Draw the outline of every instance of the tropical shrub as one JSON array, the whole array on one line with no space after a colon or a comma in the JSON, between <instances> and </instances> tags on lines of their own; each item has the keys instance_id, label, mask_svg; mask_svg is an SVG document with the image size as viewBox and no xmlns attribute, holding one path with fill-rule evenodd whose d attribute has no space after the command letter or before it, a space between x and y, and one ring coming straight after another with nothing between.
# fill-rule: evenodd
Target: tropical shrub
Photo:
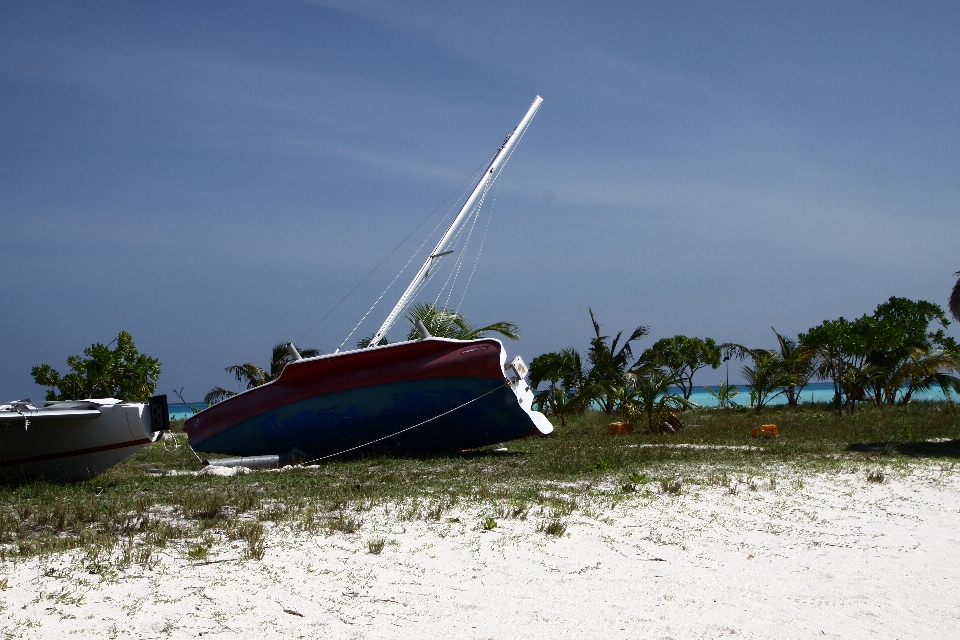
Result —
<instances>
[{"instance_id":1,"label":"tropical shrub","mask_svg":"<svg viewBox=\"0 0 960 640\"><path fill-rule=\"evenodd\" d=\"M715 390L708 386L703 386L707 392L717 400L719 407L724 408L724 407L739 406L733 399L735 396L739 395L738 386L729 384L724 382L720 382Z\"/></svg>"},{"instance_id":2,"label":"tropical shrub","mask_svg":"<svg viewBox=\"0 0 960 640\"><path fill-rule=\"evenodd\" d=\"M879 305L873 314L850 322L843 318L823 323L800 336L800 342L814 351L815 369L819 378L833 380L837 407L848 406L852 409L854 401L870 399L879 407L908 403L917 391L938 387L945 393L960 392L960 379L955 374L960 368L960 349L955 340L943 333L950 323L940 306L927 302L891 297L888 301Z\"/></svg>"},{"instance_id":3,"label":"tropical shrub","mask_svg":"<svg viewBox=\"0 0 960 640\"><path fill-rule=\"evenodd\" d=\"M538 410L557 417L563 427L569 415L583 412L590 402L591 398L588 392L589 380L589 373L584 367L581 356L577 350L571 347L560 351L542 354L532 360L529 369L529 381L532 388L537 390L544 381L548 383L547 388L537 393L534 406Z\"/></svg>"},{"instance_id":4,"label":"tropical shrub","mask_svg":"<svg viewBox=\"0 0 960 640\"><path fill-rule=\"evenodd\" d=\"M801 390L808 385L811 379L815 375L814 358L814 351L798 340L790 338L781 334L771 327L777 338L779 345L779 355L783 362L783 368L793 376L790 382L784 390L788 406L798 406Z\"/></svg>"},{"instance_id":5,"label":"tropical shrub","mask_svg":"<svg viewBox=\"0 0 960 640\"><path fill-rule=\"evenodd\" d=\"M637 366L646 367L653 366L669 371L676 380L676 384L681 388L684 398L688 400L693 390L693 376L700 369L709 366L715 370L721 365L721 349L712 338L703 339L677 335L672 337L658 340L640 356Z\"/></svg>"},{"instance_id":6,"label":"tropical shrub","mask_svg":"<svg viewBox=\"0 0 960 640\"><path fill-rule=\"evenodd\" d=\"M70 373L62 375L46 363L32 367L31 374L38 385L49 387L46 396L47 400L64 400L112 397L129 402L146 400L154 393L160 373L160 362L137 351L131 334L122 330L115 340L107 345L95 343L82 352L87 357L73 356L66 358ZM115 343L115 349L109 347Z\"/></svg>"}]
</instances>

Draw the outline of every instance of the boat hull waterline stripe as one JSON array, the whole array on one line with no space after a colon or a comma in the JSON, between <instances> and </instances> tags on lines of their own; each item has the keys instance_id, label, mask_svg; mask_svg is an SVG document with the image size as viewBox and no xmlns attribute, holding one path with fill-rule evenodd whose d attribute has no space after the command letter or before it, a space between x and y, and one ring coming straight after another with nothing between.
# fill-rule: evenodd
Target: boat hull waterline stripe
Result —
<instances>
[{"instance_id":1,"label":"boat hull waterline stripe","mask_svg":"<svg viewBox=\"0 0 960 640\"><path fill-rule=\"evenodd\" d=\"M90 454L136 446L144 446L152 441L148 438L135 440L88 448L30 457L9 461L0 461L0 466L10 466L27 464Z\"/></svg>"}]
</instances>

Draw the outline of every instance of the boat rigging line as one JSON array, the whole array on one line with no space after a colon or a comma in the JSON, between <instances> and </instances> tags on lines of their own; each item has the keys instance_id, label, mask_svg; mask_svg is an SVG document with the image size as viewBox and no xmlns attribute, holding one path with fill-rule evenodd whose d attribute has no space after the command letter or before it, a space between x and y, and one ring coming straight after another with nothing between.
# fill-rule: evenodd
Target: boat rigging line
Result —
<instances>
[{"instance_id":1,"label":"boat rigging line","mask_svg":"<svg viewBox=\"0 0 960 640\"><path fill-rule=\"evenodd\" d=\"M438 211L443 207L450 198L462 189L464 185L468 183L484 166L488 166L491 160L487 159L480 165L457 187L428 215L369 272L313 325L296 343L300 343L311 333L358 288L378 269L417 231Z\"/></svg>"},{"instance_id":2,"label":"boat rigging line","mask_svg":"<svg viewBox=\"0 0 960 640\"><path fill-rule=\"evenodd\" d=\"M481 255L489 229L492 218L499 189L499 183L497 183L492 203L488 214L483 236L475 258L474 263L467 281L463 289L460 300L456 309L461 309L468 289L471 283L480 259ZM452 294L452 287L447 300L449 303L450 294Z\"/></svg>"},{"instance_id":3,"label":"boat rigging line","mask_svg":"<svg viewBox=\"0 0 960 640\"><path fill-rule=\"evenodd\" d=\"M470 214L473 218L468 235L454 265L443 286L438 293L434 302L436 306L446 289L447 295L443 308L450 309L449 304L462 268L466 259L466 252L489 190L496 184L492 203L488 211L487 222L481 242L470 275L464 288L457 309L461 308L468 288L478 265L482 250L492 217L500 184L498 179L521 141L527 129L523 128L516 142L511 148L496 173L486 186L475 208ZM454 238L455 243L459 241L460 230ZM536 115L535 111L527 126L532 122Z\"/></svg>"},{"instance_id":4,"label":"boat rigging line","mask_svg":"<svg viewBox=\"0 0 960 640\"><path fill-rule=\"evenodd\" d=\"M431 233L411 256L407 262L390 283L378 297L367 311L338 347L335 353L340 351L381 300L392 287L397 280L404 272L409 265L422 249L429 239L446 218L443 218Z\"/></svg>"},{"instance_id":5,"label":"boat rigging line","mask_svg":"<svg viewBox=\"0 0 960 640\"><path fill-rule=\"evenodd\" d=\"M538 95L528 109L522 120L505 139L493 160L447 230L443 235L431 255L441 254L473 211L478 200L488 191L491 184L499 174L500 170L544 100ZM370 343L375 346L388 332L401 313L406 309L413 296L420 288L430 270L434 258L428 257L378 330L371 338Z\"/></svg>"},{"instance_id":6,"label":"boat rigging line","mask_svg":"<svg viewBox=\"0 0 960 640\"><path fill-rule=\"evenodd\" d=\"M377 305L380 301L388 292L410 264L422 250L429 240L436 232L445 221L453 209L451 208L446 214L437 224L411 256L405 264L357 323L336 350L335 353L339 352L354 334ZM441 257L453 252L452 250L433 254L430 259ZM462 188L467 181L465 180L458 189ZM476 169L471 176L476 174ZM456 202L459 202L459 197Z\"/></svg>"}]
</instances>

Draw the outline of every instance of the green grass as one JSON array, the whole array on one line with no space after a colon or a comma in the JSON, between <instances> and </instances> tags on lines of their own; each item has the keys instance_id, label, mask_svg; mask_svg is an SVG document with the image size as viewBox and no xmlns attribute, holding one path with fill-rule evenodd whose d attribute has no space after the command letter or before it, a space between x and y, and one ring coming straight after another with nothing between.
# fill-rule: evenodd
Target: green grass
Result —
<instances>
[{"instance_id":1,"label":"green grass","mask_svg":"<svg viewBox=\"0 0 960 640\"><path fill-rule=\"evenodd\" d=\"M562 537L567 529L567 524L557 520L554 520L547 523L541 523L537 530L551 536L558 537Z\"/></svg>"},{"instance_id":2,"label":"green grass","mask_svg":"<svg viewBox=\"0 0 960 640\"><path fill-rule=\"evenodd\" d=\"M665 477L660 479L661 494L678 495L682 493L682 480L671 477Z\"/></svg>"},{"instance_id":3,"label":"green grass","mask_svg":"<svg viewBox=\"0 0 960 640\"><path fill-rule=\"evenodd\" d=\"M378 537L369 540L367 544L368 548L368 552L375 555L379 555L383 550L385 546L386 542L384 538Z\"/></svg>"},{"instance_id":4,"label":"green grass","mask_svg":"<svg viewBox=\"0 0 960 640\"><path fill-rule=\"evenodd\" d=\"M317 535L356 535L363 526L363 512L388 504L398 519L459 522L446 515L460 505L476 505L501 520L537 518L550 536L567 527L561 520L578 511L577 492L607 482L618 496L642 492L651 486L668 495L685 491L684 467L713 469L712 482L734 492L752 489L726 470L780 460L822 469L848 460L891 461L919 455L958 459L958 442L928 443L932 439L960 440L960 407L947 402L877 410L868 407L842 417L824 407L769 408L760 417L745 409L688 411L681 417L690 426L675 435L654 435L637 428L631 435L609 436L605 425L614 418L595 412L576 417L549 437L510 442L506 455L483 450L441 456L356 458L278 472L256 471L231 477L147 474L144 468L195 471L202 467L182 438L154 443L108 472L89 481L67 484L41 482L0 486L0 562L81 548L96 568L108 555L114 563L151 566L160 551L172 547L178 557L204 562L219 549L236 547L238 559L261 560L266 552L265 527L284 527ZM777 423L781 437L766 440L752 439L749 430L765 423ZM718 445L729 448L683 448L676 445ZM882 483L884 475L879 471L865 480Z\"/></svg>"}]
</instances>

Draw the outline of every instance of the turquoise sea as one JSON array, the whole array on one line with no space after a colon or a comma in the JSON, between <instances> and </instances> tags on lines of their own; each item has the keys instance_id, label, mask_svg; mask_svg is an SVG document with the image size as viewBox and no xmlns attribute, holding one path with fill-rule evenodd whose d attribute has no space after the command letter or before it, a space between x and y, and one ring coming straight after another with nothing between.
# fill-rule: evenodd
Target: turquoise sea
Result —
<instances>
[{"instance_id":1,"label":"turquoise sea","mask_svg":"<svg viewBox=\"0 0 960 640\"><path fill-rule=\"evenodd\" d=\"M834 393L832 383L828 382L811 383L803 389L800 397L801 403L823 403L832 401ZM206 405L202 403L170 403L169 408L171 420L182 420L193 415L192 407L203 409ZM717 400L701 386L696 386L689 399L699 406L710 407L717 406ZM913 399L917 401L931 401L956 400L955 396L948 399L939 388L914 394ZM749 393L746 386L741 386L737 389L738 393L732 400L742 406L749 406ZM770 405L786 404L786 396L782 394L769 401Z\"/></svg>"},{"instance_id":2,"label":"turquoise sea","mask_svg":"<svg viewBox=\"0 0 960 640\"><path fill-rule=\"evenodd\" d=\"M818 382L807 385L800 393L800 403L825 403L833 401L834 391L832 382ZM700 406L711 407L718 406L716 399L701 386L696 386L691 395L690 400ZM936 388L925 392L915 392L911 398L915 401L942 401L948 399L940 389ZM749 391L744 384L737 389L738 393L733 399L738 405L749 406L750 402ZM770 405L782 405L787 403L786 394L781 394L766 403ZM711 385L715 391L717 386Z\"/></svg>"},{"instance_id":3,"label":"turquoise sea","mask_svg":"<svg viewBox=\"0 0 960 640\"><path fill-rule=\"evenodd\" d=\"M170 420L182 420L187 418L194 414L191 407L201 410L207 406L204 402L187 404L181 403L170 403L168 406Z\"/></svg>"}]
</instances>

